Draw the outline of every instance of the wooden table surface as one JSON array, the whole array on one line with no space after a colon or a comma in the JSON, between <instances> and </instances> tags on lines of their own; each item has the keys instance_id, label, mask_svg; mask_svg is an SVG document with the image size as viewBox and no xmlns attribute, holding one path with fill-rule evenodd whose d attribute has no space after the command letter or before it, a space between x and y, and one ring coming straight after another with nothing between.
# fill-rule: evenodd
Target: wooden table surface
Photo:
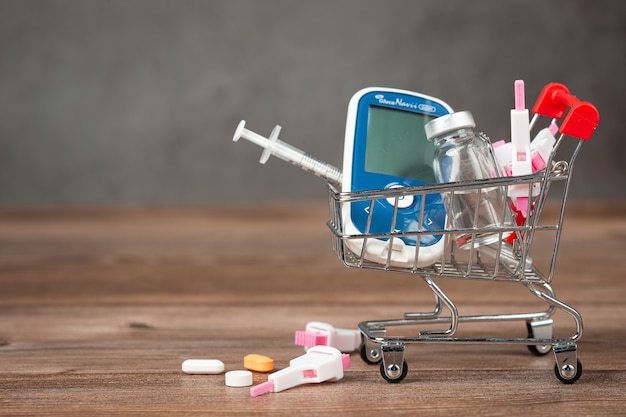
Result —
<instances>
[{"instance_id":1,"label":"wooden table surface","mask_svg":"<svg viewBox=\"0 0 626 417\"><path fill-rule=\"evenodd\" d=\"M248 388L225 387L223 375L187 375L181 372L181 363L188 358L215 358L223 360L227 370L242 369L244 355L257 352L274 358L276 369L284 368L304 351L293 343L294 332L310 321L324 321L338 328L355 328L360 321L399 317L406 311L430 309L433 296L418 276L346 268L331 250L325 202L306 205L212 207L204 209L0 209L0 415L309 415L525 415L626 415L626 206L622 204L570 204L553 285L558 297L581 311L585 326L577 352L585 370L580 380L570 385L561 384L553 373L554 355L532 356L523 345L409 344L405 353L410 372L400 384L386 383L376 367L362 362L358 354L352 354L352 365L339 382L308 385L252 398ZM439 280L464 314L493 313L509 309L533 309L537 305L524 286L517 284L462 280ZM501 328L479 323L470 329L480 334L493 331L512 337L526 337L525 324L516 321ZM570 320L556 314L555 332L570 332ZM267 374L254 374L254 384L267 381ZM538 257L550 258L547 251Z\"/></svg>"}]
</instances>

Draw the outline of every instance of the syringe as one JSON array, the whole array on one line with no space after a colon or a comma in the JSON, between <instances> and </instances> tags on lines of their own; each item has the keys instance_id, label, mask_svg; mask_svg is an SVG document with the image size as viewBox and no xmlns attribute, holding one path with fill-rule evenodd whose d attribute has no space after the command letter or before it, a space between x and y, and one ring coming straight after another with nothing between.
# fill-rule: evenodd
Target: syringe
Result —
<instances>
[{"instance_id":1,"label":"syringe","mask_svg":"<svg viewBox=\"0 0 626 417\"><path fill-rule=\"evenodd\" d=\"M272 154L279 158L328 181L336 185L341 185L343 175L341 170L334 166L324 162L278 139L281 127L277 124L268 138L262 136L245 128L245 119L239 123L232 140L236 142L242 137L264 148L259 162L264 165Z\"/></svg>"}]
</instances>

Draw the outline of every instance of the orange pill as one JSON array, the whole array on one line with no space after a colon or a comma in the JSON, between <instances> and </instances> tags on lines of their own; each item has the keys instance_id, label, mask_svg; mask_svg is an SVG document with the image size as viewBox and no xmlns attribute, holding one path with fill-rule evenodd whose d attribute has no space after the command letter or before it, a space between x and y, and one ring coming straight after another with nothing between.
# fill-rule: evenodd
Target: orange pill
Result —
<instances>
[{"instance_id":1,"label":"orange pill","mask_svg":"<svg viewBox=\"0 0 626 417\"><path fill-rule=\"evenodd\" d=\"M257 372L268 372L273 370L274 366L274 362L272 358L263 355L257 354L249 354L244 357L244 367L249 370Z\"/></svg>"}]
</instances>

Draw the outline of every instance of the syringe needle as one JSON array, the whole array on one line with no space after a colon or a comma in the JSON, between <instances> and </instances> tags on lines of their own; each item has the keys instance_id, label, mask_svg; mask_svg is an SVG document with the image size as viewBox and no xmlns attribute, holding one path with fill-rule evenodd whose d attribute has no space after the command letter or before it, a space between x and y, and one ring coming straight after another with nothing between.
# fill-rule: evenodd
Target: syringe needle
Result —
<instances>
[{"instance_id":1,"label":"syringe needle","mask_svg":"<svg viewBox=\"0 0 626 417\"><path fill-rule=\"evenodd\" d=\"M270 155L274 155L279 158L301 168L334 184L341 185L343 175L341 170L334 166L324 162L278 139L281 127L277 125L272 131L269 138L266 138L245 128L245 120L241 120L233 136L233 141L237 141L242 137L256 144L264 149L259 162L263 164L268 160Z\"/></svg>"}]
</instances>

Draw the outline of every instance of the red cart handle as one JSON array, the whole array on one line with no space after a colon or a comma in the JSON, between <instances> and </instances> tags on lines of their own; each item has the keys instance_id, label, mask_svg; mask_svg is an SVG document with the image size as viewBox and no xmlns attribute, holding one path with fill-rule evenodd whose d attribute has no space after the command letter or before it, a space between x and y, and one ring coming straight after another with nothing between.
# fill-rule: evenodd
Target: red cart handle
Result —
<instances>
[{"instance_id":1,"label":"red cart handle","mask_svg":"<svg viewBox=\"0 0 626 417\"><path fill-rule=\"evenodd\" d=\"M559 83L549 83L542 90L532 110L536 114L557 119L563 118L569 107L572 107L562 123L559 130L563 134L584 140L588 140L594 132L599 122L599 112L591 103L582 101L570 93L568 88L564 85Z\"/></svg>"},{"instance_id":2,"label":"red cart handle","mask_svg":"<svg viewBox=\"0 0 626 417\"><path fill-rule=\"evenodd\" d=\"M578 100L574 96L570 94L569 90L565 85L558 83L549 83L542 90L532 110L533 113L557 119L561 119L564 115L570 105L572 100Z\"/></svg>"},{"instance_id":3,"label":"red cart handle","mask_svg":"<svg viewBox=\"0 0 626 417\"><path fill-rule=\"evenodd\" d=\"M562 123L559 129L561 133L570 136L585 140L589 140L596 128L599 122L599 112L590 102L578 102L570 111Z\"/></svg>"}]
</instances>

